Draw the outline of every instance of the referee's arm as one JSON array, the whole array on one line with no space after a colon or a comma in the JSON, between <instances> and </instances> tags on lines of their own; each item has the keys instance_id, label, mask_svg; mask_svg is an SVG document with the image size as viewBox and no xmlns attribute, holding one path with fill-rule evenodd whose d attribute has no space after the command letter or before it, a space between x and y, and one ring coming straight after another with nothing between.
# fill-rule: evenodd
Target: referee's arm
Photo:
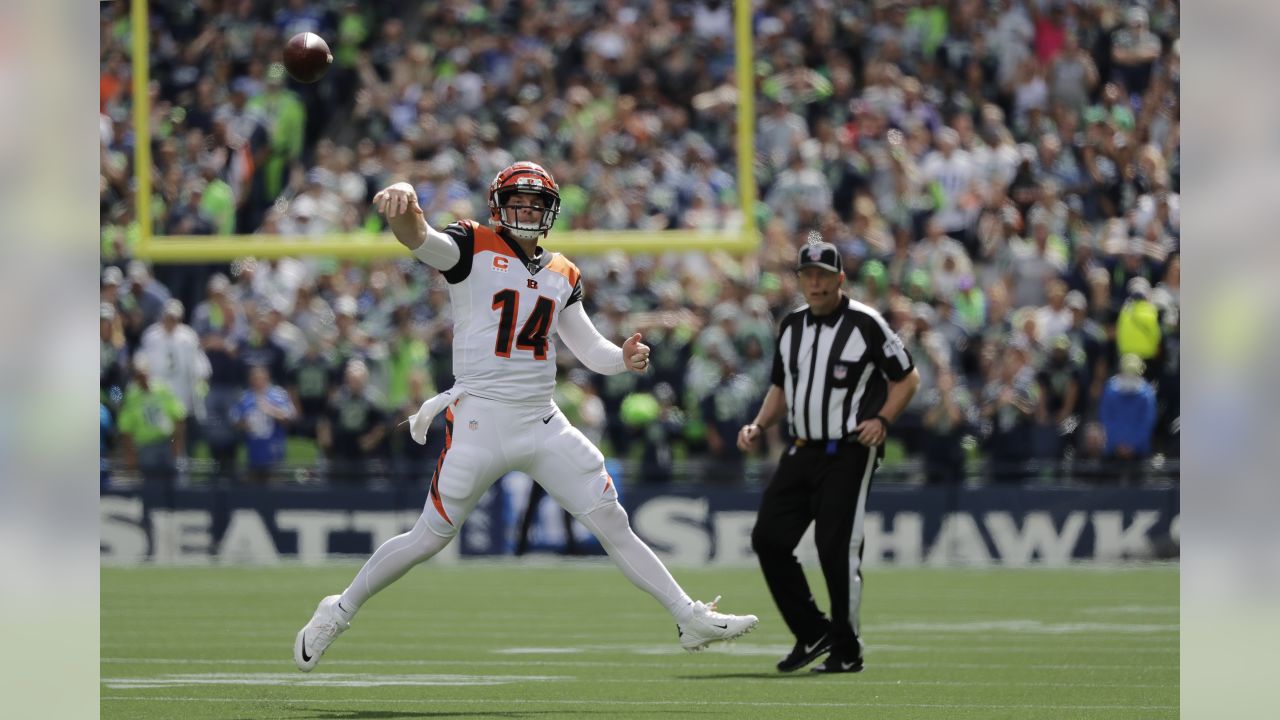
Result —
<instances>
[{"instance_id":1,"label":"referee's arm","mask_svg":"<svg viewBox=\"0 0 1280 720\"><path fill-rule=\"evenodd\" d=\"M754 420L741 428L737 439L737 443L740 450L747 452L754 450L757 442L764 429L770 427L784 417L786 413L786 402L783 388L775 384L770 387Z\"/></svg>"},{"instance_id":2,"label":"referee's arm","mask_svg":"<svg viewBox=\"0 0 1280 720\"><path fill-rule=\"evenodd\" d=\"M882 444L886 438L888 427L885 422L892 423L915 394L920 384L920 377L916 368L912 367L909 373L899 380L888 380L887 398L878 415L863 420L854 428L858 433L858 442L871 448Z\"/></svg>"}]
</instances>

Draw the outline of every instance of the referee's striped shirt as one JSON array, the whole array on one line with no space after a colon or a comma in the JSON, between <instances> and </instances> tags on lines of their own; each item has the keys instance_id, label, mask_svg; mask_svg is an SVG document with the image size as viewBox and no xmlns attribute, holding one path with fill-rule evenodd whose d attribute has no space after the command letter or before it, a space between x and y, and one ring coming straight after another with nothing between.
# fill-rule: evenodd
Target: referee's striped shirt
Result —
<instances>
[{"instance_id":1,"label":"referee's striped shirt","mask_svg":"<svg viewBox=\"0 0 1280 720\"><path fill-rule=\"evenodd\" d=\"M854 429L861 420L878 414L887 398L888 382L903 380L914 367L911 356L877 310L842 295L837 308L827 316L816 317L807 304L791 312L781 322L772 371L772 382L785 392L789 430L792 437L811 441L836 440L855 435Z\"/></svg>"}]
</instances>

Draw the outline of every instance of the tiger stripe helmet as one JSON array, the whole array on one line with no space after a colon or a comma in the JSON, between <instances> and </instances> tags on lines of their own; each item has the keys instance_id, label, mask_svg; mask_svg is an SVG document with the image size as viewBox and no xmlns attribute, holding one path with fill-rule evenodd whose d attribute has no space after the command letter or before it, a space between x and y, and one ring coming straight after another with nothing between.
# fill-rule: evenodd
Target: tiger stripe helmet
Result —
<instances>
[{"instance_id":1,"label":"tiger stripe helmet","mask_svg":"<svg viewBox=\"0 0 1280 720\"><path fill-rule=\"evenodd\" d=\"M532 240L547 234L558 216L560 205L558 186L550 173L540 165L529 161L520 161L509 166L498 173L489 188L488 199L492 222L506 229L519 239ZM540 195L544 201L544 208L541 219L535 224L518 222L514 208L508 209L510 198L518 193Z\"/></svg>"}]
</instances>

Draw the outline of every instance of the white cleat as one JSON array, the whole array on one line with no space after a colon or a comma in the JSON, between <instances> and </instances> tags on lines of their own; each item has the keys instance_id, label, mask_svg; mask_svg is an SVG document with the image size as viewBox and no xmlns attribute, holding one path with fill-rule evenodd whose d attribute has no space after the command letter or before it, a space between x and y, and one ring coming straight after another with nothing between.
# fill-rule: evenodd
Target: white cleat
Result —
<instances>
[{"instance_id":1,"label":"white cleat","mask_svg":"<svg viewBox=\"0 0 1280 720\"><path fill-rule=\"evenodd\" d=\"M684 649L691 652L698 651L715 642L734 639L754 629L758 623L758 618L754 615L733 615L716 612L716 603L721 599L719 595L710 604L697 601L693 602L693 616L686 622L677 624L681 644Z\"/></svg>"},{"instance_id":2,"label":"white cleat","mask_svg":"<svg viewBox=\"0 0 1280 720\"><path fill-rule=\"evenodd\" d=\"M297 667L304 672L309 672L314 668L325 651L340 634L350 627L350 623L344 619L338 609L339 595L332 595L324 598L308 623L298 632L295 640L294 657Z\"/></svg>"}]
</instances>

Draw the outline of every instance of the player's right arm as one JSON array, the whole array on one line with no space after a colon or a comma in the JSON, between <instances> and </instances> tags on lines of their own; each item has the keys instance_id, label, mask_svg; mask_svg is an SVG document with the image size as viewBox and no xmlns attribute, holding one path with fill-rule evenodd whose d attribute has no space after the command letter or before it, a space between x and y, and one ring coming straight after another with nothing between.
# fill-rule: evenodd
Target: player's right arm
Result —
<instances>
[{"instance_id":1,"label":"player's right arm","mask_svg":"<svg viewBox=\"0 0 1280 720\"><path fill-rule=\"evenodd\" d=\"M411 251L419 259L440 271L452 269L459 261L461 252L455 240L449 235L432 228L426 220L418 202L416 191L409 183L401 182L389 186L376 194L373 200L375 207L384 214L392 231L399 242Z\"/></svg>"}]
</instances>

